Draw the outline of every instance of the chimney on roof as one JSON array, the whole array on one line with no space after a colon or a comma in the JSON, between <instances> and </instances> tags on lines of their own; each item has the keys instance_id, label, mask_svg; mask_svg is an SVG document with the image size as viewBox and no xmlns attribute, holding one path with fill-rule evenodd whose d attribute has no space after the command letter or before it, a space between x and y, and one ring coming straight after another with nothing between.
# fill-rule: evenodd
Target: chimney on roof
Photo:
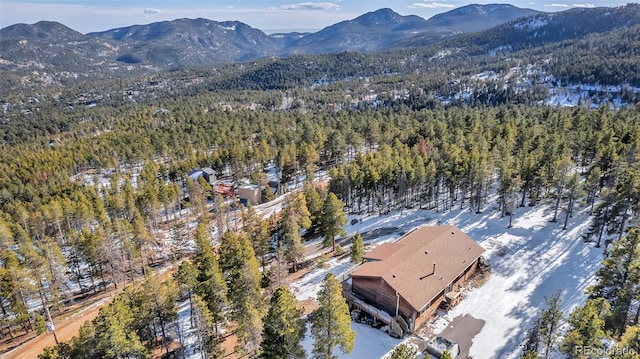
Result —
<instances>
[{"instance_id":1,"label":"chimney on roof","mask_svg":"<svg viewBox=\"0 0 640 359\"><path fill-rule=\"evenodd\" d=\"M435 270L436 264L434 261L433 266L433 268L432 273L430 273L419 278L419 280L422 280L426 278L435 274Z\"/></svg>"}]
</instances>

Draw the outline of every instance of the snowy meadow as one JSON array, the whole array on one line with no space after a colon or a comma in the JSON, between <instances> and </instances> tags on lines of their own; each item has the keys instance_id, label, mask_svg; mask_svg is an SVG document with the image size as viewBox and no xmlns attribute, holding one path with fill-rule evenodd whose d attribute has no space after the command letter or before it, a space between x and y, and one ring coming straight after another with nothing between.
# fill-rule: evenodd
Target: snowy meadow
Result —
<instances>
[{"instance_id":1,"label":"snowy meadow","mask_svg":"<svg viewBox=\"0 0 640 359\"><path fill-rule=\"evenodd\" d=\"M531 322L545 305L546 298L561 290L562 308L565 315L586 300L585 290L591 283L603 257L603 248L595 248L593 244L585 242L582 237L589 225L590 219L588 209L577 208L566 230L562 230L562 221L553 223L553 204L543 202L534 207L523 207L515 209L512 228L508 228L509 217L501 218L495 202L496 198L491 198L478 215L467 208L442 213L426 210L414 210L392 213L380 216L349 216L349 223L356 223L346 227L349 237L359 231L365 239L365 252L386 241L393 241L415 228L425 225L437 225L452 224L457 226L480 244L486 251L484 256L491 269L490 277L482 286L465 290L463 301L445 314L438 315L429 325L431 333L438 334L457 317L468 315L485 322L480 331L472 340L469 355L476 359L493 358L518 358ZM344 354L337 350L335 354L341 358L381 358L401 342L376 329L354 322L351 327L357 332L355 347L351 353ZM337 277L344 276L353 267L348 258L340 260L334 258L329 261L326 269L317 268L290 285L299 301L314 297L325 274L332 271ZM304 347L310 352L314 341L307 335Z\"/></svg>"}]
</instances>

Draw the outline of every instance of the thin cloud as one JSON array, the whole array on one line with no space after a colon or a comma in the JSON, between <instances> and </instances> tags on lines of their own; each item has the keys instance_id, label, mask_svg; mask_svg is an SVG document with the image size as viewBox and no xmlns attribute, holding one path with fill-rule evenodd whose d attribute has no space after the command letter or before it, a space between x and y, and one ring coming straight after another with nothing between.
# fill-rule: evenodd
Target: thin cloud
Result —
<instances>
[{"instance_id":1,"label":"thin cloud","mask_svg":"<svg viewBox=\"0 0 640 359\"><path fill-rule=\"evenodd\" d=\"M549 7L556 7L565 8L570 7L566 4L558 3L553 3L551 4L547 4L544 6Z\"/></svg>"},{"instance_id":2,"label":"thin cloud","mask_svg":"<svg viewBox=\"0 0 640 359\"><path fill-rule=\"evenodd\" d=\"M528 5L535 5L535 2L528 2Z\"/></svg>"},{"instance_id":3,"label":"thin cloud","mask_svg":"<svg viewBox=\"0 0 640 359\"><path fill-rule=\"evenodd\" d=\"M574 7L587 8L595 8L595 5L590 3L583 3L581 4L573 4Z\"/></svg>"},{"instance_id":4,"label":"thin cloud","mask_svg":"<svg viewBox=\"0 0 640 359\"><path fill-rule=\"evenodd\" d=\"M292 4L282 5L279 7L283 10L339 10L340 6L336 4L327 2L323 3L307 2L302 3Z\"/></svg>"},{"instance_id":5,"label":"thin cloud","mask_svg":"<svg viewBox=\"0 0 640 359\"><path fill-rule=\"evenodd\" d=\"M455 8L456 6L452 4L440 3L433 1L429 3L415 3L407 7L412 8L425 8L429 9L446 8Z\"/></svg>"},{"instance_id":6,"label":"thin cloud","mask_svg":"<svg viewBox=\"0 0 640 359\"><path fill-rule=\"evenodd\" d=\"M158 14L163 13L163 11L159 9L151 8L145 8L144 11L145 14Z\"/></svg>"}]
</instances>

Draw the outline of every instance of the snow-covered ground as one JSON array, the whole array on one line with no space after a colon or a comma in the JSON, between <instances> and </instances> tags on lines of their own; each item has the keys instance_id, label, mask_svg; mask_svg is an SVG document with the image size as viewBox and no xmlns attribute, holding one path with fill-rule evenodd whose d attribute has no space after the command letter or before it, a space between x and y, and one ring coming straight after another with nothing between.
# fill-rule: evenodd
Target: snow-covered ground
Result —
<instances>
[{"instance_id":1,"label":"snow-covered ground","mask_svg":"<svg viewBox=\"0 0 640 359\"><path fill-rule=\"evenodd\" d=\"M334 354L339 358L359 359L368 358L366 359L380 358L384 357L391 350L397 345L403 342L403 341L390 336L385 332L371 327L365 324L358 323L351 321L351 328L355 331L356 335L355 339L354 350L348 354L343 354L339 348L334 349ZM310 333L310 326L308 323L306 334L302 344L307 353L307 357L310 357L313 349L313 338Z\"/></svg>"},{"instance_id":2,"label":"snow-covered ground","mask_svg":"<svg viewBox=\"0 0 640 359\"><path fill-rule=\"evenodd\" d=\"M602 250L585 243L580 236L588 229L589 219L587 211L577 207L574 217L569 219L568 230L561 230L565 214L560 211L558 223L551 223L553 212L552 203L544 203L534 207L525 207L516 209L512 228L508 229L509 217L501 218L494 198L479 215L466 209L440 213L424 210L397 212L382 216L349 217L349 222L356 217L362 222L346 227L349 236L357 232L373 234L365 243L368 250L385 241L394 240L411 230L422 225L455 224L487 250L484 255L491 267L491 275L484 285L465 293L466 298L445 316L438 318L432 329L436 333L442 331L453 318L467 314L486 322L479 334L475 336L469 354L476 359L491 358L517 358L529 324L545 304L545 297L549 297L558 290L562 291L562 308L566 314L586 300L585 289L591 284L602 259ZM379 358L401 342L390 337L381 331L353 323L359 335L353 352L347 355L336 353L341 358ZM291 284L292 290L300 300L314 297L325 274L329 271L339 276L352 268L347 258L341 261L333 259L328 262L328 269L315 269L305 276ZM306 341L313 341L308 336Z\"/></svg>"},{"instance_id":3,"label":"snow-covered ground","mask_svg":"<svg viewBox=\"0 0 640 359\"><path fill-rule=\"evenodd\" d=\"M498 216L488 213L475 222L471 216L455 223L488 250L485 255L491 265L491 275L486 284L468 293L465 299L446 316L450 320L460 315L469 314L486 322L480 333L474 339L469 354L475 358L517 358L520 353L519 345L525 340L526 331L531 322L545 304L545 297L549 297L558 290L562 291L562 309L566 314L586 300L585 289L593 283L595 271L599 268L603 250L584 243L581 236L589 227L589 218L584 211L579 212L571 219L567 230L562 230L562 220L551 224L553 214L551 205L520 209L511 229L506 230Z\"/></svg>"}]
</instances>

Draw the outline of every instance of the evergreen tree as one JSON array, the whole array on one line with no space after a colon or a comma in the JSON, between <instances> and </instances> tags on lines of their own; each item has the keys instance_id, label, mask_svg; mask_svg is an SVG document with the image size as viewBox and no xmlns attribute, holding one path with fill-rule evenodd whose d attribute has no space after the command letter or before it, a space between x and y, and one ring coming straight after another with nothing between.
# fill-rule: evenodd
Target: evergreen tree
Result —
<instances>
[{"instance_id":1,"label":"evergreen tree","mask_svg":"<svg viewBox=\"0 0 640 359\"><path fill-rule=\"evenodd\" d=\"M141 291L143 295L142 301L145 305L141 306L144 308L146 307L152 316L151 324L155 329L158 324L160 327L160 334L162 337L162 343L167 353L169 352L168 335L168 329L170 325L178 319L178 314L176 304L178 297L177 289L175 284L171 278L161 283L154 277L146 280Z\"/></svg>"},{"instance_id":2,"label":"evergreen tree","mask_svg":"<svg viewBox=\"0 0 640 359\"><path fill-rule=\"evenodd\" d=\"M193 310L193 303L192 299L194 292L198 285L198 270L189 261L185 261L181 263L176 271L173 275L174 280L179 284L180 296L184 298L185 292L189 300L191 310Z\"/></svg>"},{"instance_id":3,"label":"evergreen tree","mask_svg":"<svg viewBox=\"0 0 640 359\"><path fill-rule=\"evenodd\" d=\"M535 318L528 332L527 340L524 346L525 352L535 352L537 357L537 352L540 345L540 337L539 333L540 329L540 316Z\"/></svg>"},{"instance_id":4,"label":"evergreen tree","mask_svg":"<svg viewBox=\"0 0 640 359\"><path fill-rule=\"evenodd\" d=\"M559 290L549 299L545 298L546 304L546 308L541 312L540 316L538 333L539 339L539 345L537 350L545 359L549 358L555 344L559 335L559 328L563 319L563 315L560 306L561 299L560 296L562 292Z\"/></svg>"},{"instance_id":5,"label":"evergreen tree","mask_svg":"<svg viewBox=\"0 0 640 359\"><path fill-rule=\"evenodd\" d=\"M133 324L136 319L130 307L127 303L125 296L117 296L110 305L101 309L98 317L93 321L95 344L94 348L84 347L95 351L95 357L119 359L124 358L146 358L148 354L147 350L142 343L138 335L133 329Z\"/></svg>"},{"instance_id":6,"label":"evergreen tree","mask_svg":"<svg viewBox=\"0 0 640 359\"><path fill-rule=\"evenodd\" d=\"M275 196L271 187L267 185L261 191L261 201L262 203L266 203L271 201L275 199Z\"/></svg>"},{"instance_id":7,"label":"evergreen tree","mask_svg":"<svg viewBox=\"0 0 640 359\"><path fill-rule=\"evenodd\" d=\"M184 261L179 265L177 270L174 272L173 277L175 281L179 284L180 293L183 298L186 296L190 298L192 294L198 283L198 270L192 263L188 261Z\"/></svg>"},{"instance_id":8,"label":"evergreen tree","mask_svg":"<svg viewBox=\"0 0 640 359\"><path fill-rule=\"evenodd\" d=\"M304 319L302 317L302 310L296 307L297 303L295 296L292 295L286 287L282 286L277 288L270 301L270 307L263 321L263 325L261 349L262 351L260 357L266 359L301 359L306 357L306 353L304 349L301 345L301 341L304 336L306 328Z\"/></svg>"},{"instance_id":9,"label":"evergreen tree","mask_svg":"<svg viewBox=\"0 0 640 359\"><path fill-rule=\"evenodd\" d=\"M413 346L403 343L395 347L392 352L389 359L417 359L418 355L417 351Z\"/></svg>"},{"instance_id":10,"label":"evergreen tree","mask_svg":"<svg viewBox=\"0 0 640 359\"><path fill-rule=\"evenodd\" d=\"M289 272L286 259L285 252L283 248L281 243L279 243L278 248L275 254L275 260L270 264L269 273L269 291L272 295L278 287L286 285L286 279Z\"/></svg>"},{"instance_id":11,"label":"evergreen tree","mask_svg":"<svg viewBox=\"0 0 640 359\"><path fill-rule=\"evenodd\" d=\"M230 305L230 318L237 323L236 335L239 339L235 349L246 353L252 353L258 350L261 339L262 317L265 309L261 290L261 275L259 269L259 265L252 247L245 234L237 234L227 231L222 239L220 249L220 265L224 275L228 290L228 297Z\"/></svg>"},{"instance_id":12,"label":"evergreen tree","mask_svg":"<svg viewBox=\"0 0 640 359\"><path fill-rule=\"evenodd\" d=\"M4 300L0 301L0 307L4 318L9 324L9 331L11 336L14 336L11 328L12 324L25 323L30 326L29 319L27 301L29 292L33 290L33 285L26 280L29 276L26 271L20 263L15 252L8 250L2 250L0 253L0 260L2 264L0 268L0 294Z\"/></svg>"},{"instance_id":13,"label":"evergreen tree","mask_svg":"<svg viewBox=\"0 0 640 359\"><path fill-rule=\"evenodd\" d=\"M140 257L142 273L146 275L146 267L150 264L146 261L148 261L148 256L153 252L147 253L149 246L153 240L151 236L144 223L144 219L138 210L135 208L132 222L133 230L133 235L132 242L135 247L137 255Z\"/></svg>"},{"instance_id":14,"label":"evergreen tree","mask_svg":"<svg viewBox=\"0 0 640 359\"><path fill-rule=\"evenodd\" d=\"M606 299L611 306L613 314L612 321L613 327L618 334L622 334L628 322L629 316L632 310L632 301L640 295L640 229L634 227L629 230L626 236L615 242L608 257L603 262L603 266L596 272L597 284L590 288L591 296L595 298L601 297Z\"/></svg>"},{"instance_id":15,"label":"evergreen tree","mask_svg":"<svg viewBox=\"0 0 640 359\"><path fill-rule=\"evenodd\" d=\"M342 291L341 284L333 274L329 273L325 277L321 285L318 295L319 308L315 311L315 319L312 324L311 328L311 332L314 338L313 351L314 357L320 359L331 359L336 358L333 354L333 350L339 346L344 354L349 353L353 349L355 338L355 333L350 327L351 321L348 307L345 300L342 296Z\"/></svg>"},{"instance_id":16,"label":"evergreen tree","mask_svg":"<svg viewBox=\"0 0 640 359\"><path fill-rule=\"evenodd\" d=\"M321 217L323 200L322 196L319 189L310 182L306 180L303 186L303 191L308 209L310 213L311 227L313 229L317 228Z\"/></svg>"},{"instance_id":17,"label":"evergreen tree","mask_svg":"<svg viewBox=\"0 0 640 359\"><path fill-rule=\"evenodd\" d=\"M565 197L569 200L565 212L565 217L564 221L563 230L567 230L568 219L572 216L575 202L575 199L583 195L583 186L581 182L577 173L573 173L568 179Z\"/></svg>"},{"instance_id":18,"label":"evergreen tree","mask_svg":"<svg viewBox=\"0 0 640 359\"><path fill-rule=\"evenodd\" d=\"M227 293L227 288L218 259L214 254L213 250L206 220L201 220L196 229L196 252L194 258L194 262L197 269L197 284L194 291L205 301L214 321L216 330L219 325L223 323L226 317Z\"/></svg>"},{"instance_id":19,"label":"evergreen tree","mask_svg":"<svg viewBox=\"0 0 640 359\"><path fill-rule=\"evenodd\" d=\"M617 195L617 200L612 209L612 217L615 221L615 224L619 234L618 239L621 239L626 230L626 227L629 219L632 214L637 214L640 210L640 169L635 165L625 169L620 175L617 182L615 188Z\"/></svg>"},{"instance_id":20,"label":"evergreen tree","mask_svg":"<svg viewBox=\"0 0 640 359\"><path fill-rule=\"evenodd\" d=\"M281 220L284 239L284 251L287 261L292 263L293 272L298 271L298 265L304 258L305 250L300 233L300 229L298 224L293 217L285 216Z\"/></svg>"},{"instance_id":21,"label":"evergreen tree","mask_svg":"<svg viewBox=\"0 0 640 359\"><path fill-rule=\"evenodd\" d=\"M261 219L251 204L248 204L246 211L243 211L242 219L243 225L243 229L247 234L252 244L254 251L260 260L263 272L266 265L266 256L271 249L271 235L267 221Z\"/></svg>"},{"instance_id":22,"label":"evergreen tree","mask_svg":"<svg viewBox=\"0 0 640 359\"><path fill-rule=\"evenodd\" d=\"M304 247L300 233L301 227L306 229L311 226L310 215L306 205L306 201L304 197L301 193L292 193L286 198L280 223L281 228L283 232L285 245L285 251L288 261L292 263L293 271L296 272L298 263L304 258Z\"/></svg>"},{"instance_id":23,"label":"evergreen tree","mask_svg":"<svg viewBox=\"0 0 640 359\"><path fill-rule=\"evenodd\" d=\"M353 236L353 240L350 251L351 251L351 261L354 263L359 264L362 262L364 253L364 246L363 239L360 233L356 232L357 233Z\"/></svg>"},{"instance_id":24,"label":"evergreen tree","mask_svg":"<svg viewBox=\"0 0 640 359\"><path fill-rule=\"evenodd\" d=\"M602 175L599 167L595 166L589 171L586 179L584 183L584 189L586 192L587 196L586 200L587 204L591 207L591 211L593 214L593 208L595 203L595 199L600 188L600 183Z\"/></svg>"},{"instance_id":25,"label":"evergreen tree","mask_svg":"<svg viewBox=\"0 0 640 359\"><path fill-rule=\"evenodd\" d=\"M636 325L632 326L628 326L624 335L620 338L620 342L618 343L617 348L621 348L620 353L616 353L611 357L614 359L640 359L640 325Z\"/></svg>"},{"instance_id":26,"label":"evergreen tree","mask_svg":"<svg viewBox=\"0 0 640 359\"><path fill-rule=\"evenodd\" d=\"M219 342L215 320L208 308L208 306L201 297L196 294L193 297L193 303L191 316L196 339L196 344L202 359L221 359L225 357L224 349L219 346Z\"/></svg>"},{"instance_id":27,"label":"evergreen tree","mask_svg":"<svg viewBox=\"0 0 640 359\"><path fill-rule=\"evenodd\" d=\"M345 235L346 233L343 228L346 224L346 216L344 212L344 203L338 199L334 193L329 193L323 204L321 218L320 230L323 236L323 246L332 246L332 251L335 251L336 241L336 236Z\"/></svg>"},{"instance_id":28,"label":"evergreen tree","mask_svg":"<svg viewBox=\"0 0 640 359\"><path fill-rule=\"evenodd\" d=\"M602 298L591 299L586 302L584 306L576 308L570 315L568 322L570 327L561 346L561 350L572 358L582 359L589 357L583 352L577 349L586 347L599 348L603 347L602 339L607 337L605 330L605 318L610 315L610 306L608 302Z\"/></svg>"}]
</instances>

